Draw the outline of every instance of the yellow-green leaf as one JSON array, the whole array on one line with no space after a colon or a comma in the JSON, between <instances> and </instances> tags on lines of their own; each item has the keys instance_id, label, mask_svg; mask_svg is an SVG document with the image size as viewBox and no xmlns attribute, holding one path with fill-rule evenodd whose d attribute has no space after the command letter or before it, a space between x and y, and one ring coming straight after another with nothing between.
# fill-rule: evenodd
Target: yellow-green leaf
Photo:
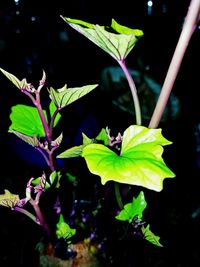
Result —
<instances>
[{"instance_id":1,"label":"yellow-green leaf","mask_svg":"<svg viewBox=\"0 0 200 267\"><path fill-rule=\"evenodd\" d=\"M12 208L18 203L20 199L19 200L19 195L14 194L10 193L10 191L6 189L4 191L5 193L0 195L0 205L3 206L7 207Z\"/></svg>"},{"instance_id":2,"label":"yellow-green leaf","mask_svg":"<svg viewBox=\"0 0 200 267\"><path fill-rule=\"evenodd\" d=\"M140 30L136 29L132 29L119 24L113 19L110 27L106 26L102 26L89 23L79 20L65 17L61 16L62 19L70 26L76 30L83 35L102 49L109 54L118 61L124 60L133 48L138 40L144 33Z\"/></svg>"},{"instance_id":3,"label":"yellow-green leaf","mask_svg":"<svg viewBox=\"0 0 200 267\"><path fill-rule=\"evenodd\" d=\"M57 107L62 108L68 105L77 100L83 96L87 94L98 86L97 84L92 84L94 85L88 85L80 87L72 88L67 88L67 85L65 85L61 88L59 89L55 89L51 87L50 86L49 93L51 98L54 103Z\"/></svg>"},{"instance_id":4,"label":"yellow-green leaf","mask_svg":"<svg viewBox=\"0 0 200 267\"><path fill-rule=\"evenodd\" d=\"M121 183L142 186L157 191L161 191L163 188L163 180L166 178L173 178L175 175L167 166L162 158L163 146L171 143L161 135L161 129L149 129L143 126L132 125L123 133L122 142L121 153L117 154L106 146L99 144L92 144L84 147L82 155L85 159L90 172L101 177L102 184L104 184L108 181L112 180Z\"/></svg>"}]
</instances>

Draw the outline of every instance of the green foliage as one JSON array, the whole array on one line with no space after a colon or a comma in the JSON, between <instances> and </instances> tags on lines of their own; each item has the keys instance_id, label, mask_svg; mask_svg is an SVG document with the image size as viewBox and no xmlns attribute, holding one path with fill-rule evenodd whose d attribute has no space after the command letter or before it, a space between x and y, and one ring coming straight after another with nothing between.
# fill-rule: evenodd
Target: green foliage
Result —
<instances>
[{"instance_id":1,"label":"green foliage","mask_svg":"<svg viewBox=\"0 0 200 267\"><path fill-rule=\"evenodd\" d=\"M162 247L164 246L159 242L160 238L161 237L157 236L154 234L153 233L150 229L150 225L145 226L147 227L142 226L141 229L143 233L145 239L151 243L157 246Z\"/></svg>"},{"instance_id":2,"label":"green foliage","mask_svg":"<svg viewBox=\"0 0 200 267\"><path fill-rule=\"evenodd\" d=\"M143 212L147 206L147 201L146 203L145 197L143 191L141 191L136 199L134 196L133 199L131 203L126 204L120 212L115 218L118 220L125 221L129 221L127 222L131 223L134 217L137 216L138 216L139 219L142 219L143 217Z\"/></svg>"},{"instance_id":3,"label":"green foliage","mask_svg":"<svg viewBox=\"0 0 200 267\"><path fill-rule=\"evenodd\" d=\"M137 29L133 29L123 26L118 23L112 18L112 23L110 27L102 26L97 25L84 22L80 20L67 18L68 17L62 17L66 23L83 35L102 49L109 54L118 61L124 60L128 55L135 45L139 38L143 36L143 32ZM112 31L107 31L110 29ZM113 33L113 31L116 32L117 33Z\"/></svg>"},{"instance_id":4,"label":"green foliage","mask_svg":"<svg viewBox=\"0 0 200 267\"><path fill-rule=\"evenodd\" d=\"M69 243L70 242L69 239L73 237L76 233L76 229L70 228L69 224L65 222L64 218L62 214L60 214L59 221L56 226L57 226L56 234L58 238L58 239L62 238L66 239L64 240Z\"/></svg>"},{"instance_id":5,"label":"green foliage","mask_svg":"<svg viewBox=\"0 0 200 267\"><path fill-rule=\"evenodd\" d=\"M64 85L62 88L58 89L54 89L51 87L50 86L49 93L50 97L56 106L60 109L68 105L77 100L83 96L87 94L98 86L99 85L96 84L92 85L87 85L82 87L72 88L67 88L67 85Z\"/></svg>"},{"instance_id":6,"label":"green foliage","mask_svg":"<svg viewBox=\"0 0 200 267\"><path fill-rule=\"evenodd\" d=\"M17 88L21 90L22 89L30 89L31 85L29 84L25 78L21 80L20 80L14 75L8 72L1 68L0 67L0 71L14 84Z\"/></svg>"},{"instance_id":7,"label":"green foliage","mask_svg":"<svg viewBox=\"0 0 200 267\"><path fill-rule=\"evenodd\" d=\"M83 140L83 144L78 146L75 146L64 151L57 156L57 158L70 158L77 157L82 155L83 148L88 145L94 142L95 141L89 138L83 133L82 134Z\"/></svg>"},{"instance_id":8,"label":"green foliage","mask_svg":"<svg viewBox=\"0 0 200 267\"><path fill-rule=\"evenodd\" d=\"M45 135L44 129L38 113L37 109L34 107L19 104L17 105L12 107L11 112L12 110L10 117L11 122L12 122L9 128L9 131L13 132L18 132L31 137L35 136L40 137L44 137ZM47 118L46 111L43 110L46 119L47 121Z\"/></svg>"},{"instance_id":9,"label":"green foliage","mask_svg":"<svg viewBox=\"0 0 200 267\"><path fill-rule=\"evenodd\" d=\"M122 138L122 144L120 154L115 153L114 151L101 144L95 144L87 145L83 150L82 155L85 159L90 172L100 176L102 184L104 184L108 181L112 180L121 183L142 186L157 191L161 191L163 187L163 180L168 177L174 177L175 175L165 164L162 158L163 148L162 146L170 144L171 142L164 138L161 133L161 129L149 129L143 126L133 125L126 129Z\"/></svg>"},{"instance_id":10,"label":"green foliage","mask_svg":"<svg viewBox=\"0 0 200 267\"><path fill-rule=\"evenodd\" d=\"M60 172L53 171L49 176L48 182L47 180L45 180L44 185L44 191L46 191L48 189L54 184L56 187L57 189L60 185L60 181L61 177L62 177ZM31 182L32 185L37 186L40 184L41 178L42 177L36 177L38 178L34 178Z\"/></svg>"},{"instance_id":11,"label":"green foliage","mask_svg":"<svg viewBox=\"0 0 200 267\"><path fill-rule=\"evenodd\" d=\"M70 148L62 152L56 153L57 149L62 147L63 134L62 130L54 140L54 128L58 125L61 115L60 111L97 88L98 84L85 85L81 87L67 88L66 83L62 88L56 89L51 87L47 89L49 96L49 103L48 110L43 108L40 95L42 87L45 85L46 75L44 71L38 87L36 88L24 78L21 80L12 74L0 68L0 70L21 92L29 97L32 102L33 106L28 106L20 104L12 107L10 116L11 124L9 128L9 132L14 134L22 140L37 149L44 158L47 164L48 170L43 171L42 175L36 178L32 178L28 181L26 189L26 198L20 200L18 195L11 194L7 189L4 194L0 195L0 205L12 208L28 216L38 224L42 226L49 235L51 231L47 223L39 206L41 195L48 190L48 192L56 192L58 201L57 206L57 213L59 220L53 229L58 239L64 238L67 244L71 242L71 238L76 234L76 229L71 228L69 224L64 220L58 192L61 185L61 178L64 177L73 187L79 183L75 176L66 171L64 176L55 163L57 158L66 158L83 157L91 174L100 176L102 185L110 181L133 186L141 186L145 188L159 192L163 189L163 182L165 178L172 178L176 175L167 167L162 157L163 151L163 146L173 144L162 135L162 129L153 129L140 125L140 119L141 117L137 93L133 80L125 64L125 60L137 42L144 35L141 30L129 28L118 23L113 18L110 26L102 26L93 24L80 20L63 17L61 18L71 27L83 35L115 59L120 65L124 72L133 96L133 100L135 105L136 123L131 125L126 128L122 136L120 134L115 138L110 135L111 130L107 127L102 129L96 137L90 138L82 132L82 144ZM133 197L132 202L128 203L123 206L120 194L120 189L115 191L118 204L120 204L121 210L114 219L128 223L134 230L138 227L143 237L154 245L162 247L159 241L160 238L152 233L148 224L145 228L143 221L143 211L146 209L147 205L143 191L140 192L137 198ZM84 222L76 217L73 222L79 225L84 225L83 228L90 227L91 235L96 227L82 223ZM28 211L23 208L28 201L33 206L36 216L33 215ZM103 208L99 200L98 204L91 213L97 217L98 211ZM77 194L73 192L73 197Z\"/></svg>"}]
</instances>

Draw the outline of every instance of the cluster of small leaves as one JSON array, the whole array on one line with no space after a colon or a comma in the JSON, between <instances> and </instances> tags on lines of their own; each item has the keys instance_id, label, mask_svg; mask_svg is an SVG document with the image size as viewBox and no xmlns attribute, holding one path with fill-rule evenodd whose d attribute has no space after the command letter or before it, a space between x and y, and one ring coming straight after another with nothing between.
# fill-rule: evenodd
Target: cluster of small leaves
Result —
<instances>
[{"instance_id":1,"label":"cluster of small leaves","mask_svg":"<svg viewBox=\"0 0 200 267\"><path fill-rule=\"evenodd\" d=\"M144 226L145 222L143 222L143 213L147 206L147 204L143 191L141 191L136 199L134 196L133 199L131 203L129 203L125 204L123 208L115 218L118 220L124 221L128 221L128 222L135 230L137 227L137 233L138 235L138 230L140 234L141 232L144 238L144 239L157 246L162 247L162 245L159 241L160 237L157 236L153 234L154 233L150 230L150 226L149 223L146 227Z\"/></svg>"}]
</instances>

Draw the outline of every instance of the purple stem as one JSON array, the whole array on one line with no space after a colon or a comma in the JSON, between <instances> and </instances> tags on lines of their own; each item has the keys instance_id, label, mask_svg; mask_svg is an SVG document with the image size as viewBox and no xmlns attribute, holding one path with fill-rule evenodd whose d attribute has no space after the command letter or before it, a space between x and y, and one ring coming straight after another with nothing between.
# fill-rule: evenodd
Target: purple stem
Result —
<instances>
[{"instance_id":1,"label":"purple stem","mask_svg":"<svg viewBox=\"0 0 200 267\"><path fill-rule=\"evenodd\" d=\"M124 73L129 85L132 95L134 103L135 109L136 119L136 123L137 125L141 125L141 113L139 101L137 93L137 90L133 79L127 68L124 60L120 60L122 61L118 61L118 62Z\"/></svg>"}]
</instances>

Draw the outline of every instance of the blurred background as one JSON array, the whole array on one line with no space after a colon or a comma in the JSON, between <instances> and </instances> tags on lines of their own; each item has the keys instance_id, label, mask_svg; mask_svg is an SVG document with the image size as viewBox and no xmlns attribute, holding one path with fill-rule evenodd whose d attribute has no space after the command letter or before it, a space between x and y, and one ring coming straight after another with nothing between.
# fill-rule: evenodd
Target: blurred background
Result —
<instances>
[{"instance_id":1,"label":"blurred background","mask_svg":"<svg viewBox=\"0 0 200 267\"><path fill-rule=\"evenodd\" d=\"M6 70L21 79L26 78L30 82L37 85L42 76L42 70L45 70L47 77L47 85L56 88L61 88L65 83L70 87L76 87L96 83L100 85L98 89L80 102L70 107L63 116L68 122L63 126L67 137L65 141L66 148L69 144L79 144L82 131L93 138L103 126L123 132L126 127L134 122L134 114L132 114L132 100L126 90L127 86L123 75L119 70L116 62L108 55L71 28L61 19L60 15L87 21L94 24L105 25L110 25L112 17L121 25L143 30L144 34L128 57L126 63L135 79L142 100L143 122L147 126L163 82L180 34L189 5L189 1L183 0L156 0L148 1L140 0L124 1L120 2L103 0L99 1L84 0L68 1L64 0L50 1L0 0L0 67ZM200 27L198 24L185 55L166 110L159 126L163 128L163 135L174 143L167 149L165 155L167 163L176 174L176 179L165 179L163 191L159 193L147 192L149 210L146 215L156 234L160 235L165 248L158 248L151 245L139 244L136 252L132 252L133 264L125 267L136 265L154 267L162 266L179 267L193 267L200 266L200 248L199 244L200 232L200 131L199 62L199 39ZM27 101L12 85L4 76L0 74L0 133L1 163L0 194L6 188L15 193L22 192L28 178L43 167L44 162L33 151L13 137L7 136L7 130L10 124L9 115L12 106ZM0 266L36 266L35 259L33 251L41 233L33 223L19 214L15 214L0 206L0 238L1 242L0 257Z\"/></svg>"}]
</instances>

